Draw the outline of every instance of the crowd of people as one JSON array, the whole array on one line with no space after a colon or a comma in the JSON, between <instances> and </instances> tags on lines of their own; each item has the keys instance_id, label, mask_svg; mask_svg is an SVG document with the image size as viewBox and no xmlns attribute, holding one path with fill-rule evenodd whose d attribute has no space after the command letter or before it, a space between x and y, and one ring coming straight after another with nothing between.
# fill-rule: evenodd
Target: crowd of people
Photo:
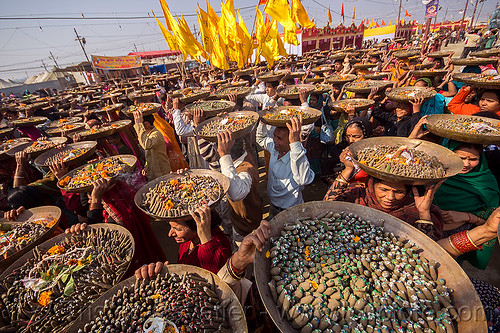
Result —
<instances>
[{"instance_id":1,"label":"crowd of people","mask_svg":"<svg viewBox=\"0 0 500 333\"><path fill-rule=\"evenodd\" d=\"M272 331L272 324L258 313L260 306L250 269L255 251L262 249L270 234L270 220L280 212L309 200L303 193L304 188L319 179L330 186L323 199L356 203L388 213L417 228L442 247L459 262L466 261L483 270L495 261L491 259L500 221L499 152L497 145L484 146L440 138L429 132L426 126L428 115L449 113L461 115L477 115L500 120L500 89L479 89L454 79L455 72L498 75L500 63L458 67L453 65L453 54L430 58L427 53L440 51L432 41L397 40L372 45L367 49L342 51L343 57L332 57L337 51L311 52L301 57L290 57L277 62L273 69L287 72L274 81L258 79L268 68L258 65L248 74L238 76L235 71L221 71L205 64L189 72L143 77L133 81L116 79L105 81L94 87L82 87L78 98L68 97L71 91L54 92L45 98L50 105L36 108L25 106L25 100L6 96L2 98L2 127L10 126L13 120L35 116L44 116L53 121L68 115L81 115L87 128L96 128L127 116L117 112L95 113L91 102L109 95L109 103L132 102L112 93L123 91L128 87L138 90L147 82L156 82L151 99L139 102L158 102L163 107L153 115L144 115L139 111L133 112L133 127L99 140L94 159L119 154L134 154L138 159L136 172L126 178L95 180L89 193L70 193L58 188L57 183L70 169L62 162L53 163L48 170L35 166L32 157L21 151L0 165L0 175L4 197L0 203L6 217L13 219L23 210L45 205L58 205L63 211L61 225L68 232L80 232L89 224L104 222L121 224L133 234L137 249L128 275L149 279L159 272L165 263L166 256L151 227L151 219L134 204L134 195L142 185L172 172L182 173L186 168L216 170L229 179L229 187L225 197L218 205L197 207L188 220L169 220L169 235L179 244L178 263L199 266L217 274L231 286L243 304L252 304L253 313L246 313L250 327L263 325ZM373 177L364 172L354 161L349 145L364 139L383 136L407 137L435 142L451 150L463 160L463 168L460 173L439 183L427 186L423 192L414 187ZM292 118L285 127L273 127L262 122L247 136L235 139L230 131L218 133L216 143L204 140L193 131L206 118L202 108L189 113L176 94L189 92L204 87L215 91L214 81L224 81L220 84L245 83L252 89L245 97L228 96L236 105L234 110L263 111L279 106L305 106L319 110L322 115L313 125L303 125L303 118ZM343 84L333 84L327 94L301 90L298 99L284 99L277 94L284 86L325 80L333 75L356 74L358 81L365 80L364 75L381 74L390 84L364 94L348 91ZM471 278L486 311L492 331L499 331L498 314L500 295L497 287ZM385 95L394 88L408 86L424 87L437 92L430 100L418 99L407 102L393 102ZM368 110L358 111L352 106L339 113L331 104L336 101L361 97L375 102ZM35 141L46 136L45 126L17 128L14 137L26 136ZM447 71L443 76L416 77L414 71L422 67ZM269 210L258 187L262 177L258 168L265 168ZM419 46L420 54L407 58L397 58L396 51ZM461 57L478 48L472 33ZM320 75L314 73L314 67L329 66L329 70ZM374 64L369 70L355 68L354 63ZM62 132L74 142L81 141L81 137ZM458 245L454 240L465 236L469 241ZM493 45L485 32L486 48ZM302 72L301 77L291 78L290 73ZM326 129L331 129L329 140L325 140ZM269 213L267 221L263 220L264 213Z\"/></svg>"}]
</instances>

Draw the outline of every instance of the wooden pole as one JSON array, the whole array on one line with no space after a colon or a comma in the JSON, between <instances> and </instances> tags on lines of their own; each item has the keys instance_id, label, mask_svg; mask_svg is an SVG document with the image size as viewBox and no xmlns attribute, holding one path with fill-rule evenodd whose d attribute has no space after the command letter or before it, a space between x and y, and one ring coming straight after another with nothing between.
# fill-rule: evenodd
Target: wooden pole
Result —
<instances>
[{"instance_id":1,"label":"wooden pole","mask_svg":"<svg viewBox=\"0 0 500 333\"><path fill-rule=\"evenodd\" d=\"M464 11L462 18L460 22L460 26L457 34L457 37L460 38L461 33L464 20L468 6L469 0L466 0L466 3Z\"/></svg>"}]
</instances>

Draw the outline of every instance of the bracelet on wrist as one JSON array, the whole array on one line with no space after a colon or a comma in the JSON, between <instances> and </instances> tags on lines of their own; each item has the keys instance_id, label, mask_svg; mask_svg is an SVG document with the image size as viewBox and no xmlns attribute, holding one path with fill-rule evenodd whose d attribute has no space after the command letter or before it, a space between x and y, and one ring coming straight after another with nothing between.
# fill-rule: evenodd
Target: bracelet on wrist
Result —
<instances>
[{"instance_id":1,"label":"bracelet on wrist","mask_svg":"<svg viewBox=\"0 0 500 333\"><path fill-rule=\"evenodd\" d=\"M241 272L240 274L235 273L240 271L235 270L232 264L231 258L229 258L226 262L226 267L229 274L232 278L236 280L240 280L243 278L244 274L244 271L242 276Z\"/></svg>"},{"instance_id":2,"label":"bracelet on wrist","mask_svg":"<svg viewBox=\"0 0 500 333\"><path fill-rule=\"evenodd\" d=\"M469 235L467 230L465 231L459 232L454 234L449 237L449 242L452 247L458 252L462 254L465 253L476 250L481 250L483 246L477 246L472 240Z\"/></svg>"}]
</instances>

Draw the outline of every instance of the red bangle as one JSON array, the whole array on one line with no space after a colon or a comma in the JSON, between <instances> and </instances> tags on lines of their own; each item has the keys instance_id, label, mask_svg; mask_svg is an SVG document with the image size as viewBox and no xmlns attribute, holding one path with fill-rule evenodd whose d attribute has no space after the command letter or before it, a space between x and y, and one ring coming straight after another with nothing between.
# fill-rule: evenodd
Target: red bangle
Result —
<instances>
[{"instance_id":1,"label":"red bangle","mask_svg":"<svg viewBox=\"0 0 500 333\"><path fill-rule=\"evenodd\" d=\"M237 275L241 275L246 271L244 270L239 270L235 269L232 263L232 256L229 260L231 270Z\"/></svg>"},{"instance_id":2,"label":"red bangle","mask_svg":"<svg viewBox=\"0 0 500 333\"><path fill-rule=\"evenodd\" d=\"M463 232L456 233L450 236L450 242L452 245L458 252L462 253L466 253L471 251L478 250L482 249L482 247L479 247L474 244L468 234L468 231L461 231Z\"/></svg>"}]
</instances>

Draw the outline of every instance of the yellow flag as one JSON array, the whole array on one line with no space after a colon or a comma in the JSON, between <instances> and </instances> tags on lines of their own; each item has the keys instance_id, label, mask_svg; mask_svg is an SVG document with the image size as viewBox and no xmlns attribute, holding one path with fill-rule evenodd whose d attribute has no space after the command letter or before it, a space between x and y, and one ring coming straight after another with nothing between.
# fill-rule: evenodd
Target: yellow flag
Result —
<instances>
[{"instance_id":1,"label":"yellow flag","mask_svg":"<svg viewBox=\"0 0 500 333\"><path fill-rule=\"evenodd\" d=\"M182 15L180 20L177 16L178 26L176 37L178 38L180 47L182 52L183 49L185 51L182 53L188 54L198 60L197 57L202 56L205 58L207 58L206 54L201 45L195 38L192 34L188 26L188 25L183 16Z\"/></svg>"},{"instance_id":2,"label":"yellow flag","mask_svg":"<svg viewBox=\"0 0 500 333\"><path fill-rule=\"evenodd\" d=\"M246 62L250 57L253 50L253 39L249 33L245 23L238 9L238 23L241 31L243 35L241 36L242 42L242 49L244 58L244 62Z\"/></svg>"},{"instance_id":3,"label":"yellow flag","mask_svg":"<svg viewBox=\"0 0 500 333\"><path fill-rule=\"evenodd\" d=\"M292 8L291 12L293 21L297 23L301 26L305 28L311 28L315 26L314 22L312 22L309 18L307 13L302 4L300 0L292 0Z\"/></svg>"},{"instance_id":4,"label":"yellow flag","mask_svg":"<svg viewBox=\"0 0 500 333\"><path fill-rule=\"evenodd\" d=\"M176 23L173 17L165 0L160 0L160 3L164 14L167 27L168 30L173 31L174 31L176 24Z\"/></svg>"},{"instance_id":5,"label":"yellow flag","mask_svg":"<svg viewBox=\"0 0 500 333\"><path fill-rule=\"evenodd\" d=\"M170 50L179 50L179 47L174 36L169 32L157 18L153 11L153 14L160 29L168 45Z\"/></svg>"},{"instance_id":6,"label":"yellow flag","mask_svg":"<svg viewBox=\"0 0 500 333\"><path fill-rule=\"evenodd\" d=\"M354 21L355 17L355 4L354 6L352 18Z\"/></svg>"},{"instance_id":7,"label":"yellow flag","mask_svg":"<svg viewBox=\"0 0 500 333\"><path fill-rule=\"evenodd\" d=\"M205 51L209 53L213 52L212 51L212 46L210 36L208 16L209 15L198 6L197 16L201 35Z\"/></svg>"},{"instance_id":8,"label":"yellow flag","mask_svg":"<svg viewBox=\"0 0 500 333\"><path fill-rule=\"evenodd\" d=\"M391 26L392 24L391 20L390 19L388 25Z\"/></svg>"},{"instance_id":9,"label":"yellow flag","mask_svg":"<svg viewBox=\"0 0 500 333\"><path fill-rule=\"evenodd\" d=\"M285 28L284 34L284 38L285 42L289 44L296 45L296 46L300 44L297 38L296 31L296 29L295 28L289 29Z\"/></svg>"},{"instance_id":10,"label":"yellow flag","mask_svg":"<svg viewBox=\"0 0 500 333\"><path fill-rule=\"evenodd\" d=\"M375 22L373 18L372 21L370 25L370 27L375 26Z\"/></svg>"},{"instance_id":11,"label":"yellow flag","mask_svg":"<svg viewBox=\"0 0 500 333\"><path fill-rule=\"evenodd\" d=\"M296 28L295 22L292 19L290 8L287 0L268 0L264 11L269 15L275 20L276 20L287 29L291 30Z\"/></svg>"}]
</instances>

